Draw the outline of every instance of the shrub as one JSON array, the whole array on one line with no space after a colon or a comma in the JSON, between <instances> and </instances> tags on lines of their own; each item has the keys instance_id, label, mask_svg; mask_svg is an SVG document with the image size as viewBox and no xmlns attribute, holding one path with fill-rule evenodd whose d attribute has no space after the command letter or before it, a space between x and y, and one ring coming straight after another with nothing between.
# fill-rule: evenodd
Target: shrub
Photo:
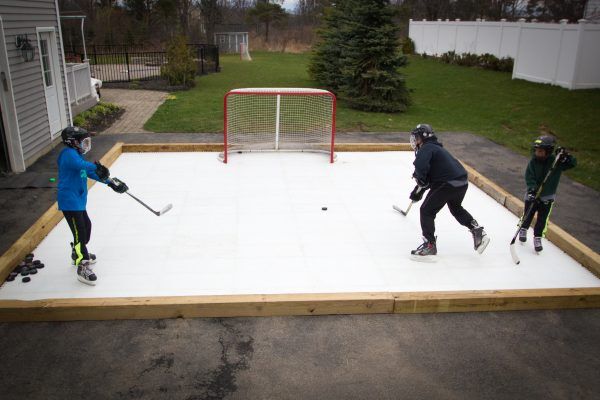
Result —
<instances>
[{"instance_id":1,"label":"shrub","mask_svg":"<svg viewBox=\"0 0 600 400\"><path fill-rule=\"evenodd\" d=\"M450 64L473 67L475 66L487 69L506 72L512 72L514 61L511 57L505 57L500 59L492 54L488 53L480 55L469 53L457 54L453 51L449 51L439 56L438 59L442 62Z\"/></svg>"},{"instance_id":2,"label":"shrub","mask_svg":"<svg viewBox=\"0 0 600 400\"><path fill-rule=\"evenodd\" d=\"M401 40L401 47L403 54L409 55L415 54L415 44L414 42L411 38L407 37Z\"/></svg>"},{"instance_id":3,"label":"shrub","mask_svg":"<svg viewBox=\"0 0 600 400\"><path fill-rule=\"evenodd\" d=\"M77 115L73 120L73 125L89 130L94 130L97 126L102 125L102 122L108 117L115 115L121 111L120 107L112 103L100 102L95 106Z\"/></svg>"},{"instance_id":4,"label":"shrub","mask_svg":"<svg viewBox=\"0 0 600 400\"><path fill-rule=\"evenodd\" d=\"M173 37L168 46L167 51L167 64L161 67L161 75L168 80L169 84L174 86L179 85L190 87L194 85L194 79L196 72L196 67L191 53L186 43L187 42L185 36L179 35Z\"/></svg>"}]
</instances>

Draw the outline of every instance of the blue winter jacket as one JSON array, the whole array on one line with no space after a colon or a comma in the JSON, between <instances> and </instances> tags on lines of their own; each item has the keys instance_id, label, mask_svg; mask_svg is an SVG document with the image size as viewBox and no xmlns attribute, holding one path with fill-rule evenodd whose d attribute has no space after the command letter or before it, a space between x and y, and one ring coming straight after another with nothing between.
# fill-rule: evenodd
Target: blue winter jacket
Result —
<instances>
[{"instance_id":1,"label":"blue winter jacket","mask_svg":"<svg viewBox=\"0 0 600 400\"><path fill-rule=\"evenodd\" d=\"M73 148L67 147L61 151L57 161L59 174L57 201L59 210L66 211L82 211L86 209L87 199L87 181L88 177L100 182L100 178L96 175L96 165L85 160L79 152Z\"/></svg>"},{"instance_id":2,"label":"blue winter jacket","mask_svg":"<svg viewBox=\"0 0 600 400\"><path fill-rule=\"evenodd\" d=\"M415 170L413 176L422 182L426 182L434 186L444 183L449 183L455 186L460 186L467 183L467 172L463 166L438 142L436 138L432 138L425 141L418 151L414 162Z\"/></svg>"}]
</instances>

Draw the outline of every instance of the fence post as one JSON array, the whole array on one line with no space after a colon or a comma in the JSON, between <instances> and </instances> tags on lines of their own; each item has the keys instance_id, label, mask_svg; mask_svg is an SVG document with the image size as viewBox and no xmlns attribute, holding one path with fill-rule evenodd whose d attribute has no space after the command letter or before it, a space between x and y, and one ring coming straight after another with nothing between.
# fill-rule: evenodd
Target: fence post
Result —
<instances>
[{"instance_id":1,"label":"fence post","mask_svg":"<svg viewBox=\"0 0 600 400\"><path fill-rule=\"evenodd\" d=\"M561 19L560 22L560 36L559 45L556 62L555 65L554 74L552 80L552 85L556 85L559 69L559 67L561 56L563 44L564 30L568 21L567 19Z\"/></svg>"},{"instance_id":2,"label":"fence post","mask_svg":"<svg viewBox=\"0 0 600 400\"><path fill-rule=\"evenodd\" d=\"M515 79L515 77L519 60L519 55L521 44L521 35L523 27L524 24L526 20L522 18L518 20L519 24L519 27L517 37L517 47L513 65L512 79Z\"/></svg>"},{"instance_id":3,"label":"fence post","mask_svg":"<svg viewBox=\"0 0 600 400\"><path fill-rule=\"evenodd\" d=\"M578 19L577 41L575 59L573 73L571 81L568 88L572 90L577 88L577 84L579 72L580 63L582 51L581 52L585 31L585 26L588 20L584 19Z\"/></svg>"},{"instance_id":4,"label":"fence post","mask_svg":"<svg viewBox=\"0 0 600 400\"><path fill-rule=\"evenodd\" d=\"M498 58L502 58L501 52L502 50L503 39L504 33L504 27L506 20L504 18L500 20L500 37L497 56Z\"/></svg>"},{"instance_id":5,"label":"fence post","mask_svg":"<svg viewBox=\"0 0 600 400\"><path fill-rule=\"evenodd\" d=\"M125 53L126 59L126 67L128 78L128 82L131 82L130 70L129 55L127 49Z\"/></svg>"}]
</instances>

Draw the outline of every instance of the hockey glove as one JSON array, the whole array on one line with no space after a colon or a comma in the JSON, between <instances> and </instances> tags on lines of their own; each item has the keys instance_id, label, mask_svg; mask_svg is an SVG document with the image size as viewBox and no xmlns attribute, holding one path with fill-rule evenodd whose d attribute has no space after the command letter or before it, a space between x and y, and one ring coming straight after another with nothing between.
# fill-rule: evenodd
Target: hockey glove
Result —
<instances>
[{"instance_id":1,"label":"hockey glove","mask_svg":"<svg viewBox=\"0 0 600 400\"><path fill-rule=\"evenodd\" d=\"M526 202L532 202L536 200L536 192L538 192L534 189L529 189L526 196Z\"/></svg>"},{"instance_id":2,"label":"hockey glove","mask_svg":"<svg viewBox=\"0 0 600 400\"><path fill-rule=\"evenodd\" d=\"M96 169L96 174L101 181L105 181L110 177L110 173L108 168L102 165L100 162L96 161L95 164L97 168Z\"/></svg>"},{"instance_id":3,"label":"hockey glove","mask_svg":"<svg viewBox=\"0 0 600 400\"><path fill-rule=\"evenodd\" d=\"M124 193L129 190L128 186L123 182L115 178L114 180L109 181L108 186L116 192L119 193Z\"/></svg>"},{"instance_id":4,"label":"hockey glove","mask_svg":"<svg viewBox=\"0 0 600 400\"><path fill-rule=\"evenodd\" d=\"M558 154L558 163L561 164L568 163L571 157L571 155L565 150L567 149L562 148L560 152Z\"/></svg>"},{"instance_id":5,"label":"hockey glove","mask_svg":"<svg viewBox=\"0 0 600 400\"><path fill-rule=\"evenodd\" d=\"M426 189L427 188L418 185L417 184L411 193L410 193L409 197L413 202L417 202L421 200Z\"/></svg>"}]
</instances>

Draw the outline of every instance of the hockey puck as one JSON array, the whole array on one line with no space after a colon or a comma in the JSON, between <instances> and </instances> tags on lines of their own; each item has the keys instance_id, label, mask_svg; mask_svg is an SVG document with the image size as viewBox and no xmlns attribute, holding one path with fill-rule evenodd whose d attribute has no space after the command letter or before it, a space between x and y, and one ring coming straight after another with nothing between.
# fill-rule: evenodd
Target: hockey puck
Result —
<instances>
[{"instance_id":1,"label":"hockey puck","mask_svg":"<svg viewBox=\"0 0 600 400\"><path fill-rule=\"evenodd\" d=\"M34 260L33 263L33 265L37 266L37 265L41 264L41 261L39 260Z\"/></svg>"},{"instance_id":2,"label":"hockey puck","mask_svg":"<svg viewBox=\"0 0 600 400\"><path fill-rule=\"evenodd\" d=\"M321 209L324 211L328 210L327 209L327 207L322 207Z\"/></svg>"},{"instance_id":3,"label":"hockey puck","mask_svg":"<svg viewBox=\"0 0 600 400\"><path fill-rule=\"evenodd\" d=\"M22 278L22 282L26 283L31 281L31 278L27 276L27 277Z\"/></svg>"},{"instance_id":4,"label":"hockey puck","mask_svg":"<svg viewBox=\"0 0 600 400\"><path fill-rule=\"evenodd\" d=\"M29 269L25 269L21 270L20 274L23 276L25 276L29 275L30 272Z\"/></svg>"},{"instance_id":5,"label":"hockey puck","mask_svg":"<svg viewBox=\"0 0 600 400\"><path fill-rule=\"evenodd\" d=\"M9 281L14 281L16 277L16 275L9 275L6 279L6 281L11 282Z\"/></svg>"},{"instance_id":6,"label":"hockey puck","mask_svg":"<svg viewBox=\"0 0 600 400\"><path fill-rule=\"evenodd\" d=\"M37 270L38 269L41 269L45 267L46 266L42 263L39 264L35 266Z\"/></svg>"},{"instance_id":7,"label":"hockey puck","mask_svg":"<svg viewBox=\"0 0 600 400\"><path fill-rule=\"evenodd\" d=\"M36 273L38 272L36 268L31 268L33 269L29 269L29 271L28 271L30 275L38 274Z\"/></svg>"},{"instance_id":8,"label":"hockey puck","mask_svg":"<svg viewBox=\"0 0 600 400\"><path fill-rule=\"evenodd\" d=\"M9 277L11 277L15 278L18 274L17 272L10 272L9 275Z\"/></svg>"}]
</instances>

